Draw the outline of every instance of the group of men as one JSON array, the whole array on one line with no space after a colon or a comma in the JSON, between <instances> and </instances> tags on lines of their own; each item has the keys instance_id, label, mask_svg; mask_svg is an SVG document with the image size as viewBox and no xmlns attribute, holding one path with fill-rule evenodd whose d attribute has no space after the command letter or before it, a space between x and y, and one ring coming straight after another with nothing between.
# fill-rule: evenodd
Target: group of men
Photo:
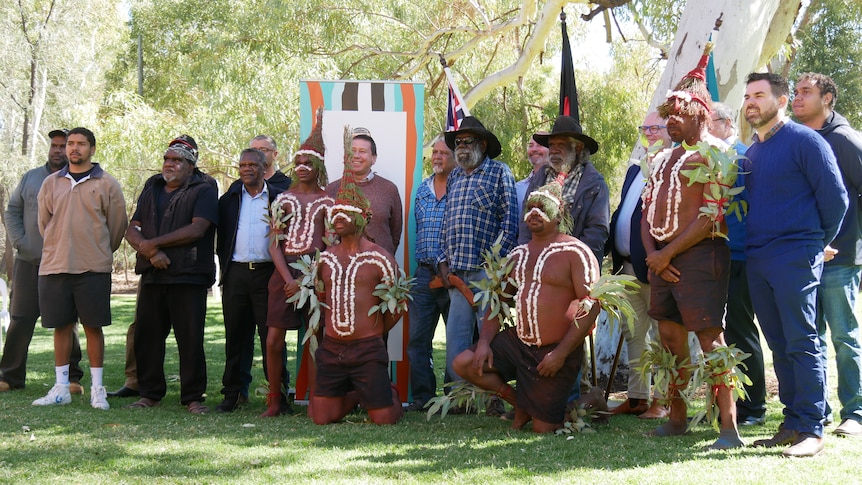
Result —
<instances>
[{"instance_id":1,"label":"group of men","mask_svg":"<svg viewBox=\"0 0 862 485\"><path fill-rule=\"evenodd\" d=\"M419 245L415 310L411 315L411 373L416 409L434 396L433 373L429 364L431 335L440 315L445 318L447 343L446 381L463 378L497 394L517 408L513 425L519 428L532 418L534 431L551 431L562 423L567 395L549 391L574 386L585 332L562 331L593 326L594 315L563 311L585 297L580 291L590 280L575 280L563 299L547 295L560 278L547 268L566 267L587 275L608 249L614 258L614 270L638 277L642 291L629 297L639 314L632 333L623 328L633 369L650 339L655 338L680 361L689 355L688 332L693 331L706 356L731 344L752 356L745 363L752 382L746 398L733 402L731 389L715 374L712 392L718 405L722 432L710 449L743 447L736 426L765 423L766 397L763 357L755 314L772 352L785 417L775 437L754 441L755 446L786 446L785 456L814 456L823 449L823 426L831 420L825 379L826 357L825 330L829 327L838 360L840 419L835 435L862 436L862 355L858 325L854 312L862 259L862 226L858 204L862 167L862 139L833 108L838 91L829 77L807 73L797 80L793 110L800 123L791 122L785 113L790 97L787 81L773 74L750 74L742 114L756 132L751 148L737 140L730 107L710 101L701 67L691 72L640 128L649 144L659 149L647 155L649 177L634 165L627 173L620 204L608 225L607 188L587 157L598 148L573 119L560 116L549 133L537 133L531 140L549 148L549 160L540 166L541 153L527 147L534 168L513 204L511 175L494 157L500 153L498 140L476 120L468 118L458 131L447 133L445 140L458 166L444 170L449 154L440 142L434 146L435 173L423 182L415 202ZM501 332L498 318L485 321L487 309L473 307L461 284L485 279L481 256L496 240L515 263L511 276L516 282L516 328ZM741 158L737 186L746 189L735 197L747 201L747 211L727 214L727 200L712 200L710 182L688 180L687 171L706 161L699 153L683 148L703 141L723 151L732 145ZM671 386L669 410L660 404L648 378L631 371L628 400L611 413L670 419L648 434L667 437L687 432L687 409L679 394L685 385ZM576 263L562 261L551 248L561 240L561 230L589 248L595 256ZM513 248L511 222L517 205L518 242L525 245ZM423 288L438 273L447 291ZM545 297L557 314L543 314ZM564 224L558 213L570 212L571 224ZM716 218L701 216L711 208ZM506 383L515 378L517 390Z\"/></svg>"},{"instance_id":2,"label":"group of men","mask_svg":"<svg viewBox=\"0 0 862 485\"><path fill-rule=\"evenodd\" d=\"M564 422L567 405L583 373L583 343L599 312L588 296L606 252L613 256L615 270L637 277L643 290L629 297L638 313L633 332L623 328L632 367L652 337L680 358L687 356L690 330L706 354L732 343L753 357L747 362L752 383L748 398L734 403L730 387L716 382L712 390L719 407L722 430L713 450L743 446L736 427L765 422L763 358L754 313L772 352L785 419L775 437L754 442L756 446L788 446L785 456L812 456L823 450L823 428L831 418L826 385L826 328L830 330L839 366L840 435L862 435L862 352L854 309L862 265L862 224L858 199L862 184L862 137L834 110L838 90L827 76L806 73L797 81L793 110L800 123L787 120L788 82L773 74L750 74L742 113L757 134L748 149L735 138L732 109L709 100L701 66L688 74L640 128L653 152L646 156L648 177L632 166L626 175L619 207L611 217L607 184L589 159L600 148L573 117L558 116L549 132L535 133L527 150L534 170L517 184L509 167L495 159L503 151L499 139L473 116L433 143L432 172L415 193L417 283L411 292L409 345L413 408L421 409L437 392L430 346L440 316L446 324L446 381L464 379L492 391L515 407L513 426L519 429L532 419L534 431L553 431ZM269 387L265 417L290 412L284 334L307 323L307 314L285 302L299 293L303 274L290 264L321 251L316 274L324 288L322 342L317 351L309 414L316 423L335 422L360 403L375 423L394 423L401 415L400 396L388 383L385 337L402 312L385 312L376 286L398 280L395 258L402 231L402 203L396 186L372 171L378 148L368 132L353 133L342 179L327 185L320 116L314 130L294 156L290 176L275 170L276 144L270 136L257 136L239 156L239 177L219 199L215 181L198 169L196 140L184 134L168 143L161 171L146 182L130 222L118 183L92 160L97 143L90 130L52 131L48 164L25 174L9 203L10 236L17 251L13 281L12 322L0 366L0 391L24 387L26 351L37 318L54 331L56 385L33 405L67 404L71 393L81 393L77 323L84 327L92 379L90 405L109 409L102 378L103 326L109 325L112 255L124 237L137 252L136 271L141 275L134 325L127 338L126 384L114 396L140 396L129 408L157 407L165 395L165 339L173 329L180 355L181 402L192 413L205 413L206 367L203 340L207 290L217 277L213 251L218 255L226 337L221 412L231 412L247 401L257 332ZM711 199L713 181L689 180L686 172L706 160L683 146L704 142L723 150L732 145L744 155L738 181L749 211L742 217L724 213L726 201ZM495 245L513 261L515 327L500 332L502 321L487 318L489 309L474 305L470 285L486 278L483 256ZM670 419L649 434L672 436L687 432L687 412L679 384L670 389L670 409L661 407L648 379L631 372L627 400L611 413Z\"/></svg>"}]
</instances>

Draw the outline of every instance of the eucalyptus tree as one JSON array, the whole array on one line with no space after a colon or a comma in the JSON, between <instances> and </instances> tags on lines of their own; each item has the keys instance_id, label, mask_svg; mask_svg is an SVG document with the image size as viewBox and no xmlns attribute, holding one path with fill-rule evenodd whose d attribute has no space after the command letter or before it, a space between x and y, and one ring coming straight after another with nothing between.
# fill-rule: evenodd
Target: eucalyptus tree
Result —
<instances>
[{"instance_id":1,"label":"eucalyptus tree","mask_svg":"<svg viewBox=\"0 0 862 485\"><path fill-rule=\"evenodd\" d=\"M115 58L115 47L122 32L122 20L114 2L109 0L11 0L0 4L0 48L3 52L0 63L0 142L27 159L27 166L32 165L34 156L42 157L41 149L36 153L36 146L46 147L47 130L56 126L94 124L103 86L103 73Z\"/></svg>"},{"instance_id":2,"label":"eucalyptus tree","mask_svg":"<svg viewBox=\"0 0 862 485\"><path fill-rule=\"evenodd\" d=\"M859 74L859 67L862 62L862 2L848 0L812 0L808 14L811 21L802 26L796 33L798 47L791 60L789 76L794 81L798 75L804 72L818 72L831 76L838 86L839 92L836 109L847 117L853 127L862 130L862 78Z\"/></svg>"}]
</instances>

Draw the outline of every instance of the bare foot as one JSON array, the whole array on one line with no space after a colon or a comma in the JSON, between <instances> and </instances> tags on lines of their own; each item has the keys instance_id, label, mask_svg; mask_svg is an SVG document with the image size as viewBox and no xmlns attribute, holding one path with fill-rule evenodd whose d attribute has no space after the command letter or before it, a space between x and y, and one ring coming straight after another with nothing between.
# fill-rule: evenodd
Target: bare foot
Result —
<instances>
[{"instance_id":1,"label":"bare foot","mask_svg":"<svg viewBox=\"0 0 862 485\"><path fill-rule=\"evenodd\" d=\"M263 413L258 416L262 418L271 417L276 417L280 415L281 413L280 406L276 405L275 407L270 407Z\"/></svg>"},{"instance_id":2,"label":"bare foot","mask_svg":"<svg viewBox=\"0 0 862 485\"><path fill-rule=\"evenodd\" d=\"M520 430L532 419L531 416L524 411L519 408L515 408L515 414L511 428L513 429Z\"/></svg>"}]
</instances>

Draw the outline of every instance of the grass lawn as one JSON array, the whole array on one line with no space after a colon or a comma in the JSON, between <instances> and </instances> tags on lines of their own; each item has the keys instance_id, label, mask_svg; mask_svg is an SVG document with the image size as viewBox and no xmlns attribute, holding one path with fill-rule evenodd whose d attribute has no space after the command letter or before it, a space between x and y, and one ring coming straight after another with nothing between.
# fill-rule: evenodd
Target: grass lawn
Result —
<instances>
[{"instance_id":1,"label":"grass lawn","mask_svg":"<svg viewBox=\"0 0 862 485\"><path fill-rule=\"evenodd\" d=\"M703 424L688 436L676 438L646 438L642 434L656 425L630 416L616 417L593 434L540 436L510 429L507 421L481 416L450 416L426 421L424 414L409 414L396 426L380 427L367 423L363 413L352 414L344 423L323 427L313 425L298 405L296 415L270 419L257 418L264 409L263 397L255 397L244 408L228 415L191 415L179 403L179 382L170 382L162 407L144 410L122 409L134 399L111 400L111 411L92 410L87 399L74 395L72 405L46 408L30 406L31 401L45 394L54 381L51 334L38 327L30 351L27 389L0 394L0 483L264 483L285 482L412 483L417 482L476 483L526 482L559 483L862 483L858 465L862 462L862 439L828 437L825 453L812 459L782 459L779 449L746 448L729 452L705 452L700 449L714 441L717 433ZM110 391L122 385L125 333L134 308L134 296L114 296L114 324L106 329L105 383ZM208 405L220 403L224 335L219 302L211 298L207 323ZM767 425L741 430L745 442L773 435L781 419L780 406L774 399L770 401ZM179 374L175 344L169 337L166 374ZM436 361L443 362L444 342L440 331L435 342ZM255 363L253 387L264 386L259 357ZM833 358L830 384L835 385Z\"/></svg>"}]
</instances>

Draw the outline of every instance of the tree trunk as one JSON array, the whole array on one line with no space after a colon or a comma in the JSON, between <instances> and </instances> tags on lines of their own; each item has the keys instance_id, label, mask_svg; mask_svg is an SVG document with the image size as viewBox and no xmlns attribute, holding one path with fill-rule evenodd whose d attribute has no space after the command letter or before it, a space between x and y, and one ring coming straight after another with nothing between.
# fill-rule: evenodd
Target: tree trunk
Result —
<instances>
[{"instance_id":1,"label":"tree trunk","mask_svg":"<svg viewBox=\"0 0 862 485\"><path fill-rule=\"evenodd\" d=\"M784 44L801 6L800 0L688 0L682 15L664 72L650 103L649 113L665 100L667 91L673 88L685 74L695 67L712 32L716 20L721 14L723 23L715 38L713 54L720 99L738 113L742 104L745 87L745 78L749 73L762 69ZM638 145L632 152L632 159L640 159L645 150ZM737 114L737 125L744 129L744 125Z\"/></svg>"}]
</instances>

